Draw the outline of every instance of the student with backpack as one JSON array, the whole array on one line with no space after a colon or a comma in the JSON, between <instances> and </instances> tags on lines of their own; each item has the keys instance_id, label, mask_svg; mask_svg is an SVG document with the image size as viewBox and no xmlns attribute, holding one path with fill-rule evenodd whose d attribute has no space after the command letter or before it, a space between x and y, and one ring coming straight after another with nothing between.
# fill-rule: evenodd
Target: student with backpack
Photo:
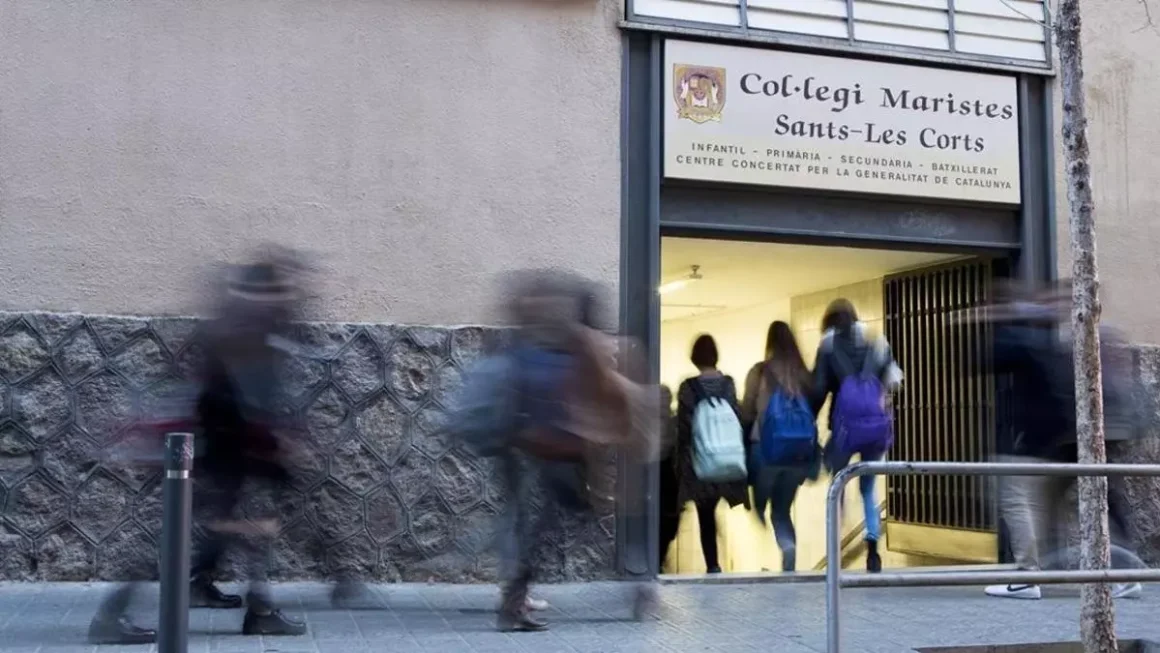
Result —
<instances>
[{"instance_id":1,"label":"student with backpack","mask_svg":"<svg viewBox=\"0 0 1160 653\"><path fill-rule=\"evenodd\" d=\"M496 468L510 502L500 526L502 593L496 627L504 631L537 631L548 626L531 612L547 606L529 596L530 586L540 573L542 563L559 542L562 514L594 520L616 497L604 464L613 450L629 464L643 467L655 463L656 398L647 384L639 381L644 366L633 353L636 348L599 330L599 289L586 279L563 271L529 270L511 278L509 317L516 326L502 349L482 361L471 373L456 407L453 428L463 443L477 455L498 458ZM649 580L638 582L633 612L643 619L656 605L655 588ZM628 519L645 519L636 508L642 502L626 497L621 512Z\"/></svg>"},{"instance_id":2,"label":"student with backpack","mask_svg":"<svg viewBox=\"0 0 1160 653\"><path fill-rule=\"evenodd\" d=\"M717 544L716 506L723 498L731 508L740 504L749 508L745 444L735 383L732 377L723 374L717 369L718 349L713 337L704 333L695 340L690 359L699 371L697 376L684 380L678 390L677 439L680 506L693 500L697 511L703 555L708 573L721 573Z\"/></svg>"},{"instance_id":3,"label":"student with backpack","mask_svg":"<svg viewBox=\"0 0 1160 653\"><path fill-rule=\"evenodd\" d=\"M797 342L789 325L782 321L774 321L767 331L765 358L753 366L747 376L741 408L741 416L750 440L749 466L757 517L764 525L766 505L770 506L775 539L782 552L782 571L794 571L796 566L796 535L791 512L798 488L808 479L816 480L820 471L821 452L818 443L816 417L822 403L813 386L812 377L802 358Z\"/></svg>"},{"instance_id":4,"label":"student with backpack","mask_svg":"<svg viewBox=\"0 0 1160 653\"><path fill-rule=\"evenodd\" d=\"M830 437L825 446L824 458L829 471L836 473L847 466L856 454L863 461L883 460L893 443L893 423L889 392L902 382L902 373L893 358L888 342L881 336L872 339L867 326L858 319L854 306L847 299L837 299L827 307L821 325L823 334L816 358L814 375L815 391L821 399L832 396L829 415ZM867 572L881 572L881 558L877 547L881 529L875 477L869 475L858 478L864 510L867 552Z\"/></svg>"}]
</instances>

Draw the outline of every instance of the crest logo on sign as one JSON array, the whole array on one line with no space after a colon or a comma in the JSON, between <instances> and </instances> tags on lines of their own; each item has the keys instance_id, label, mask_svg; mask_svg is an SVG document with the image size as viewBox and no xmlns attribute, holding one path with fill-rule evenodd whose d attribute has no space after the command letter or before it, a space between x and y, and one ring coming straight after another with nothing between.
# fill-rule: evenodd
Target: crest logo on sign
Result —
<instances>
[{"instance_id":1,"label":"crest logo on sign","mask_svg":"<svg viewBox=\"0 0 1160 653\"><path fill-rule=\"evenodd\" d=\"M674 64L673 77L673 96L677 108L678 118L687 119L699 124L711 121L720 121L726 98L726 70L722 68L699 66L684 64Z\"/></svg>"}]
</instances>

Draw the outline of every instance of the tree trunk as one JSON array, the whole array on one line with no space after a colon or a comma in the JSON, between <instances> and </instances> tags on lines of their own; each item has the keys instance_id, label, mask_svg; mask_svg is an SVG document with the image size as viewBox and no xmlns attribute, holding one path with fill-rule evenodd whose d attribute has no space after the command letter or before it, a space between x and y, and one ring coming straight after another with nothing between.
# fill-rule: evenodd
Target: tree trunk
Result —
<instances>
[{"instance_id":1,"label":"tree trunk","mask_svg":"<svg viewBox=\"0 0 1160 653\"><path fill-rule=\"evenodd\" d=\"M1064 146L1072 255L1073 296L1072 327L1074 350L1078 458L1080 463L1102 463L1106 461L1099 337L1098 327L1101 309L1099 301L1092 191L1083 82L1080 0L1060 0L1056 21L1063 109L1062 131ZM1081 537L1081 569L1107 569L1110 563L1110 553L1107 510L1107 478L1086 476L1078 481ZM1081 635L1086 653L1115 653L1117 649L1110 586L1101 583L1083 585L1081 597Z\"/></svg>"}]
</instances>

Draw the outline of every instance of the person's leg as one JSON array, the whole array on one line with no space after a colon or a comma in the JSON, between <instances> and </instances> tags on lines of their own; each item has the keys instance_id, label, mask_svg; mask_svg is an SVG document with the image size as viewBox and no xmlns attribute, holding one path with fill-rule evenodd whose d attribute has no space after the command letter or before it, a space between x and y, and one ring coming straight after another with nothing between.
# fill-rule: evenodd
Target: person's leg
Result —
<instances>
[{"instance_id":1,"label":"person's leg","mask_svg":"<svg viewBox=\"0 0 1160 653\"><path fill-rule=\"evenodd\" d=\"M495 472L508 497L504 510L497 518L494 543L499 563L497 573L502 598L508 585L515 581L520 571L521 554L531 528L530 503L521 497L527 491L521 477L528 472L524 461L515 451L509 450L496 458ZM542 611L551 607L546 601L528 595L525 602L526 609L532 611ZM500 613L504 609L501 597Z\"/></svg>"},{"instance_id":2,"label":"person's leg","mask_svg":"<svg viewBox=\"0 0 1160 653\"><path fill-rule=\"evenodd\" d=\"M90 625L88 634L89 642L95 645L134 645L155 643L157 635L155 630L138 627L132 623L127 615L129 607L140 588L139 583L133 582L119 584L103 599Z\"/></svg>"},{"instance_id":3,"label":"person's leg","mask_svg":"<svg viewBox=\"0 0 1160 653\"><path fill-rule=\"evenodd\" d=\"M792 518L792 507L800 482L800 476L794 471L784 471L775 476L771 500L771 508L773 527L775 538L782 555L782 570L791 572L796 570L796 534Z\"/></svg>"},{"instance_id":4,"label":"person's leg","mask_svg":"<svg viewBox=\"0 0 1160 653\"><path fill-rule=\"evenodd\" d=\"M235 537L222 531L218 526L219 522L231 520L241 491L241 474L217 473L211 469L199 478L201 482L195 487L194 506L201 533L191 560L191 575L190 608L234 609L243 606L242 596L225 594L213 583L220 562L229 546L233 543Z\"/></svg>"},{"instance_id":5,"label":"person's leg","mask_svg":"<svg viewBox=\"0 0 1160 653\"><path fill-rule=\"evenodd\" d=\"M510 558L504 563L501 606L497 619L497 627L503 631L534 631L546 629L547 624L530 615L529 588L536 575L537 559L546 543L545 535L555 529L559 506L551 473L546 475L539 460L512 456L505 474L509 483L509 500L517 503L511 516L512 539L508 542ZM545 500L538 513L532 499L532 489L539 484L544 490Z\"/></svg>"},{"instance_id":6,"label":"person's leg","mask_svg":"<svg viewBox=\"0 0 1160 653\"><path fill-rule=\"evenodd\" d=\"M721 569L718 558L717 531L715 512L719 499L715 498L712 499L701 499L696 502L696 508L699 525L700 538L705 562L708 573L720 573Z\"/></svg>"},{"instance_id":7,"label":"person's leg","mask_svg":"<svg viewBox=\"0 0 1160 653\"><path fill-rule=\"evenodd\" d=\"M668 509L662 511L659 518L658 551L658 563L662 567L673 542L679 533L680 514Z\"/></svg>"},{"instance_id":8,"label":"person's leg","mask_svg":"<svg viewBox=\"0 0 1160 653\"><path fill-rule=\"evenodd\" d=\"M1040 570L1040 548L1043 525L1049 520L1050 511L1043 495L1045 487L1044 477L1024 476L999 476L997 481L1000 516L1007 528L1012 554L1016 565L1023 570ZM994 596L1029 599L1038 599L1041 595L1040 587L1033 585L1008 584L988 587L985 593ZM1038 462L1038 459L1018 456L1000 456L999 462Z\"/></svg>"},{"instance_id":9,"label":"person's leg","mask_svg":"<svg viewBox=\"0 0 1160 653\"><path fill-rule=\"evenodd\" d=\"M881 571L881 557L877 547L881 534L881 522L876 489L876 476L859 476L859 487L863 507L866 551L866 567L868 572L877 573ZM836 474L847 467L851 460L850 454L839 451L833 444L833 438L827 445L827 459L832 473Z\"/></svg>"},{"instance_id":10,"label":"person's leg","mask_svg":"<svg viewBox=\"0 0 1160 653\"><path fill-rule=\"evenodd\" d=\"M278 519L274 517L257 523L257 528L247 533L243 542L247 577L250 583L246 598L247 610L244 618L242 631L243 635L294 636L304 634L307 629L304 623L286 617L274 604L268 582L268 574L272 563L274 538L277 534ZM275 500L282 488L283 478L268 477L256 479L261 486L254 491L268 491Z\"/></svg>"},{"instance_id":11,"label":"person's leg","mask_svg":"<svg viewBox=\"0 0 1160 653\"><path fill-rule=\"evenodd\" d=\"M882 565L878 544L881 537L881 521L877 493L876 477L871 475L859 476L859 485L864 514L865 534L864 538L867 551L866 567L868 572L877 573L881 571Z\"/></svg>"}]
</instances>

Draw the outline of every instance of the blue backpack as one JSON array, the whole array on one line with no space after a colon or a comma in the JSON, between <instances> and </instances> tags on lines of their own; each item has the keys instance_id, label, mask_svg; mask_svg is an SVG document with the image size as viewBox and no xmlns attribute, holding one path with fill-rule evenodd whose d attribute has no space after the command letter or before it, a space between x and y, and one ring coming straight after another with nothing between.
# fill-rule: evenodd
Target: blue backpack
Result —
<instances>
[{"instance_id":1,"label":"blue backpack","mask_svg":"<svg viewBox=\"0 0 1160 653\"><path fill-rule=\"evenodd\" d=\"M517 404L518 400L515 384L517 374L516 365L510 356L503 354L494 354L478 360L469 370L452 408L449 428L468 449L480 456L496 456L504 450L510 437L519 429L520 418Z\"/></svg>"},{"instance_id":2,"label":"blue backpack","mask_svg":"<svg viewBox=\"0 0 1160 653\"><path fill-rule=\"evenodd\" d=\"M760 443L763 462L768 465L809 465L815 458L817 436L816 419L805 396L792 396L779 389L771 397L763 414L760 435Z\"/></svg>"},{"instance_id":3,"label":"blue backpack","mask_svg":"<svg viewBox=\"0 0 1160 653\"><path fill-rule=\"evenodd\" d=\"M889 450L893 443L893 419L887 403L888 397L876 371L878 367L873 349L867 351L862 369L846 376L841 384L835 400L831 429L838 450L847 455L859 454L864 461L880 457ZM834 352L836 357L840 357L853 367L846 355L835 347Z\"/></svg>"}]
</instances>

